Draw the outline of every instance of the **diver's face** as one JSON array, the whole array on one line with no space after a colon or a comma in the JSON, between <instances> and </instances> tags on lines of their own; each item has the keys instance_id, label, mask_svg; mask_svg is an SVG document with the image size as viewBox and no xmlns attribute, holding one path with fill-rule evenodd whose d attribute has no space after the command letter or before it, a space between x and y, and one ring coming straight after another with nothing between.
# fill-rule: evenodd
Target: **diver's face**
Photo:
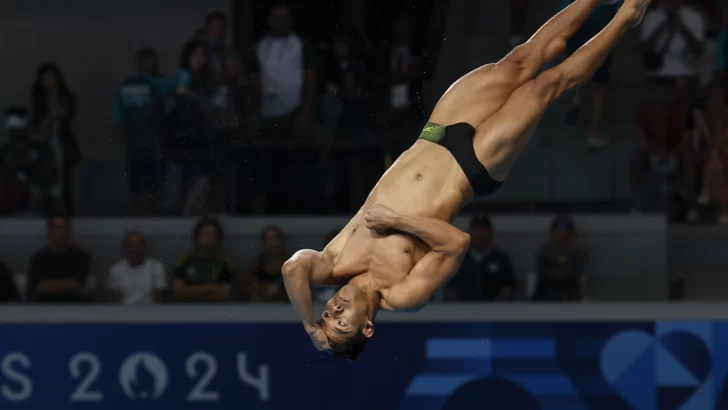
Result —
<instances>
[{"instance_id":1,"label":"diver's face","mask_svg":"<svg viewBox=\"0 0 728 410\"><path fill-rule=\"evenodd\" d=\"M361 290L354 286L346 285L339 290L328 302L321 317L321 327L330 339L335 342L348 339L356 334L359 330L363 330L372 325L369 319L369 308L366 296Z\"/></svg>"}]
</instances>

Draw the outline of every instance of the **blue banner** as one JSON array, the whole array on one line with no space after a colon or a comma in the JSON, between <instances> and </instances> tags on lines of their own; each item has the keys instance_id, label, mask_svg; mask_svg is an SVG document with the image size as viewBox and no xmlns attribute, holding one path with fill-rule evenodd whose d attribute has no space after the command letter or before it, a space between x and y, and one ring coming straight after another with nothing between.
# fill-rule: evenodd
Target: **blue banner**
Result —
<instances>
[{"instance_id":1,"label":"blue banner","mask_svg":"<svg viewBox=\"0 0 728 410\"><path fill-rule=\"evenodd\" d=\"M0 325L0 408L38 410L90 409L109 410L139 408L179 410L186 409L221 409L456 410L477 409L504 410L728 410L728 323L704 322L645 322L641 323L525 323L380 324L370 345L357 363L348 364L315 351L300 326L292 324L89 325Z\"/></svg>"}]
</instances>

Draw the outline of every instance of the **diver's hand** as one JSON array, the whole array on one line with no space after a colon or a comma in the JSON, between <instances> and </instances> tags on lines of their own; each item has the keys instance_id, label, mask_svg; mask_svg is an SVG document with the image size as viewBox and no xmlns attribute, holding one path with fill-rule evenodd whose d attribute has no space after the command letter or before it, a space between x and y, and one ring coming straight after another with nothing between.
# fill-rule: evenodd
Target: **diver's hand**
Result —
<instances>
[{"instance_id":1,"label":"diver's hand","mask_svg":"<svg viewBox=\"0 0 728 410\"><path fill-rule=\"evenodd\" d=\"M308 333L312 341L315 348L319 351L326 351L330 350L330 347L328 338L321 328L317 327L316 329L309 332Z\"/></svg>"},{"instance_id":2,"label":"diver's hand","mask_svg":"<svg viewBox=\"0 0 728 410\"><path fill-rule=\"evenodd\" d=\"M365 215L366 227L373 230L382 231L392 227L396 222L399 217L399 214L391 209L379 203L375 203L367 212Z\"/></svg>"}]
</instances>

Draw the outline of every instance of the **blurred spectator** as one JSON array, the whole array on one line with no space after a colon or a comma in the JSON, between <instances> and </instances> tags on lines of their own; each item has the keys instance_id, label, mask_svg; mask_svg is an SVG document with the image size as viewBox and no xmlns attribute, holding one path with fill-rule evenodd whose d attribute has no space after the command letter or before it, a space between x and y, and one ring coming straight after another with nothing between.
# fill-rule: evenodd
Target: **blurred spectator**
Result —
<instances>
[{"instance_id":1,"label":"blurred spectator","mask_svg":"<svg viewBox=\"0 0 728 410\"><path fill-rule=\"evenodd\" d=\"M508 255L493 244L493 233L491 221L487 215L475 215L470 222L471 245L469 251L466 255L457 274L450 281L446 287L446 300L453 302L473 302L477 301L502 302L513 300L516 283L512 264Z\"/></svg>"},{"instance_id":2,"label":"blurred spectator","mask_svg":"<svg viewBox=\"0 0 728 410\"><path fill-rule=\"evenodd\" d=\"M60 177L55 190L55 195L63 199L64 212L70 214L74 213L73 200L73 169L82 159L81 153L71 127L71 123L75 116L76 97L70 90L59 67L53 63L47 63L40 66L34 83L32 87L31 104L32 124L35 134L42 139L48 141L54 150L60 170Z\"/></svg>"},{"instance_id":3,"label":"blurred spectator","mask_svg":"<svg viewBox=\"0 0 728 410\"><path fill-rule=\"evenodd\" d=\"M194 39L185 43L180 58L180 67L175 77L175 90L177 96L189 97L199 99L206 96L209 92L211 86L209 62L207 50L205 43L198 39Z\"/></svg>"},{"instance_id":4,"label":"blurred spectator","mask_svg":"<svg viewBox=\"0 0 728 410\"><path fill-rule=\"evenodd\" d=\"M32 256L27 274L27 288L26 295L29 301L49 303L90 301L90 297L86 287L89 278L91 259L87 253L73 244L70 218L65 216L55 216L49 219L48 226L50 243Z\"/></svg>"},{"instance_id":5,"label":"blurred spectator","mask_svg":"<svg viewBox=\"0 0 728 410\"><path fill-rule=\"evenodd\" d=\"M214 82L216 84L235 86L239 85L242 81L243 72L241 62L241 56L235 49L228 44L228 18L223 12L212 12L206 16L203 29L201 33L201 37L207 44L207 50L210 60L210 72L213 76Z\"/></svg>"},{"instance_id":6,"label":"blurred spectator","mask_svg":"<svg viewBox=\"0 0 728 410\"><path fill-rule=\"evenodd\" d=\"M260 87L261 96L260 107L264 137L274 142L284 142L293 137L294 125L300 128L307 128L311 123L317 84L317 75L314 52L310 45L293 31L293 18L290 7L284 4L277 4L270 9L268 22L270 31L258 43L256 49L256 82Z\"/></svg>"},{"instance_id":7,"label":"blurred spectator","mask_svg":"<svg viewBox=\"0 0 728 410\"><path fill-rule=\"evenodd\" d=\"M680 0L660 0L645 16L641 26L640 39L642 43L643 63L648 74L647 83L648 99L638 110L638 126L646 138L632 164L632 186L637 190L638 208L643 211L662 211L666 205L676 205L675 201L665 203L665 197L676 197L673 187L678 174L679 158L673 150L683 147L683 126L690 99L698 82L699 70L699 57L704 52L705 22L702 14ZM676 210L672 207L667 209L672 213Z\"/></svg>"},{"instance_id":8,"label":"blurred spectator","mask_svg":"<svg viewBox=\"0 0 728 410\"><path fill-rule=\"evenodd\" d=\"M205 42L199 40L191 40L184 45L180 61L180 68L175 77L175 101L169 117L170 136L165 155L170 162L170 172L177 170L179 175L178 181L167 186L168 207L177 212L181 204L183 214L188 215L202 213L207 206L208 176L210 172L209 156L211 143L210 138L210 131L207 125L207 100L212 88Z\"/></svg>"},{"instance_id":9,"label":"blurred spectator","mask_svg":"<svg viewBox=\"0 0 728 410\"><path fill-rule=\"evenodd\" d=\"M235 273L233 266L224 255L222 248L222 242L224 235L220 223L214 219L203 218L195 226L193 232L194 250L183 257L175 268L172 290L176 300L182 302L223 302L230 301L232 296L232 283Z\"/></svg>"},{"instance_id":10,"label":"blurred spectator","mask_svg":"<svg viewBox=\"0 0 728 410\"><path fill-rule=\"evenodd\" d=\"M359 33L355 27L346 27L339 30L334 37L331 55L325 67L325 89L320 102L326 142L324 149L324 156L330 154L333 147L333 159L336 164L335 181L336 187L329 190L337 193L334 208L341 211L354 210L363 202L368 191L376 182L375 178L380 174L382 157L381 146L377 143L372 143L371 121L374 105L366 89L368 74L361 54L362 44Z\"/></svg>"},{"instance_id":11,"label":"blurred spectator","mask_svg":"<svg viewBox=\"0 0 728 410\"><path fill-rule=\"evenodd\" d=\"M701 205L707 205L713 203L718 205L718 221L723 224L728 223L728 107L725 90L716 84L709 88L708 98L694 107L693 114L695 128L698 136L705 146L705 154L703 164L703 172L702 191L697 201Z\"/></svg>"},{"instance_id":12,"label":"blurred spectator","mask_svg":"<svg viewBox=\"0 0 728 410\"><path fill-rule=\"evenodd\" d=\"M212 98L212 102L219 110L213 124L215 128L228 130L238 127L239 101L234 97L239 97L241 88L244 84L244 73L240 53L228 44L228 18L223 12L213 12L206 16L201 39L206 43L209 62L209 72L211 76L211 83L214 87Z\"/></svg>"},{"instance_id":13,"label":"blurred spectator","mask_svg":"<svg viewBox=\"0 0 728 410\"><path fill-rule=\"evenodd\" d=\"M661 0L654 8L648 11L641 26L640 38L643 44L644 58L644 63L654 84L659 87L673 87L680 81L695 82L699 73L697 65L698 57L703 53L705 36L705 22L702 14L686 4L683 0Z\"/></svg>"},{"instance_id":14,"label":"blurred spectator","mask_svg":"<svg viewBox=\"0 0 728 410\"><path fill-rule=\"evenodd\" d=\"M579 249L575 243L576 232L574 223L569 217L561 216L553 220L549 241L540 248L536 257L536 268L537 276L533 300L540 301L581 301L584 296L583 288L588 257L586 251Z\"/></svg>"},{"instance_id":15,"label":"blurred spectator","mask_svg":"<svg viewBox=\"0 0 728 410\"><path fill-rule=\"evenodd\" d=\"M324 127L331 135L336 133L342 119L346 128L353 128L361 124L359 117L367 117L366 113L361 111L361 101L364 96L367 75L366 68L360 54L361 46L355 26L338 30L335 36L332 49L332 53L325 67L325 91L321 103Z\"/></svg>"},{"instance_id":16,"label":"blurred spectator","mask_svg":"<svg viewBox=\"0 0 728 410\"><path fill-rule=\"evenodd\" d=\"M149 256L148 251L148 245L146 239L140 231L129 231L125 236L122 243L125 258L112 266L109 272L107 287L108 299L112 302L127 305L146 305L162 302L162 291L167 287L167 275L164 265L158 260Z\"/></svg>"},{"instance_id":17,"label":"blurred spectator","mask_svg":"<svg viewBox=\"0 0 728 410\"><path fill-rule=\"evenodd\" d=\"M612 55L610 54L594 74L589 83L582 88L575 91L572 101L572 106L567 114L567 122L577 124L581 111L584 91L587 87L591 93L591 114L589 127L585 142L588 149L602 148L608 143L603 135L602 123L605 101L605 92L610 82L610 72L612 64ZM623 2L619 0L611 4L602 3L594 10L592 14L568 41L568 53L572 54L608 25ZM561 0L561 10L572 4L574 0Z\"/></svg>"},{"instance_id":18,"label":"blurred spectator","mask_svg":"<svg viewBox=\"0 0 728 410\"><path fill-rule=\"evenodd\" d=\"M29 114L27 108L18 106L8 108L5 113L5 127L9 140L7 144L0 146L0 214L28 211L46 211L58 205L51 199L50 188L57 178L57 169L52 150L47 142L32 140L29 129Z\"/></svg>"},{"instance_id":19,"label":"blurred spectator","mask_svg":"<svg viewBox=\"0 0 728 410\"><path fill-rule=\"evenodd\" d=\"M126 79L117 89L114 113L114 120L118 125L126 148L127 172L129 179L131 214L136 215L150 215L154 210L154 203L161 170L161 141L165 110L165 96L170 93L171 84L161 76L158 51L150 48L141 48L135 55L136 72Z\"/></svg>"},{"instance_id":20,"label":"blurred spectator","mask_svg":"<svg viewBox=\"0 0 728 410\"><path fill-rule=\"evenodd\" d=\"M232 169L235 165L231 152L239 142L240 136L242 101L245 84L245 74L240 53L228 43L228 18L223 12L214 12L206 16L203 32L203 38L207 45L207 50L212 89L208 103L208 122L211 128L210 168L208 178L208 200L206 212L224 213L227 208L227 195L232 183Z\"/></svg>"},{"instance_id":21,"label":"blurred spectator","mask_svg":"<svg viewBox=\"0 0 728 410\"><path fill-rule=\"evenodd\" d=\"M632 187L634 191L638 210L645 212L656 212L667 210L672 218L679 217L677 208L684 208L684 198L687 193L677 193L680 160L687 143L683 137L683 127L690 101L700 72L698 67L699 57L704 51L705 23L701 13L684 4L684 0L660 0L646 15L642 23L640 37L642 44L643 62L648 74L647 82L648 100L638 108L637 125L644 137L638 147L637 154L632 162Z\"/></svg>"},{"instance_id":22,"label":"blurred spectator","mask_svg":"<svg viewBox=\"0 0 728 410\"><path fill-rule=\"evenodd\" d=\"M19 302L21 298L16 285L12 272L4 262L0 261L0 303L8 303Z\"/></svg>"},{"instance_id":23,"label":"blurred spectator","mask_svg":"<svg viewBox=\"0 0 728 410\"><path fill-rule=\"evenodd\" d=\"M253 157L257 186L253 188L256 192L255 207L259 210L265 209L269 212L280 212L292 207L291 197L297 194L290 189L300 184L291 182L291 178L297 178L305 168L299 167L301 161L309 161L310 152L301 150L303 144L310 136L317 89L317 70L314 53L311 46L293 31L293 18L290 7L284 4L277 4L270 8L268 22L270 31L257 43L254 63L253 84L259 97L260 111L260 134L264 148L257 157Z\"/></svg>"},{"instance_id":24,"label":"blurred spectator","mask_svg":"<svg viewBox=\"0 0 728 410\"><path fill-rule=\"evenodd\" d=\"M685 138L683 125L688 114L690 94L686 88L679 88L670 101L662 103L655 101L644 104L636 112L636 125L639 132L637 150L631 164L631 180L635 201L636 209L642 212L675 212L675 205L684 200L686 194L683 190L684 185L680 179L680 168L682 156L690 144L690 140Z\"/></svg>"},{"instance_id":25,"label":"blurred spectator","mask_svg":"<svg viewBox=\"0 0 728 410\"><path fill-rule=\"evenodd\" d=\"M395 160L401 153L413 144L412 135L417 135L425 120L422 99L423 84L427 74L427 62L428 56L425 51L417 46L415 34L415 21L411 16L403 15L396 19L393 26L393 42L388 46L386 62L388 70L385 75L386 93L388 100L385 105L386 109L383 129L386 133L385 139L390 145L388 162Z\"/></svg>"},{"instance_id":26,"label":"blurred spectator","mask_svg":"<svg viewBox=\"0 0 728 410\"><path fill-rule=\"evenodd\" d=\"M262 302L285 302L288 300L281 273L281 268L290 255L285 248L285 237L283 232L279 226L268 226L263 229L261 233L261 252L256 258L249 268L249 277L252 278L252 285L250 291L250 301L255 303Z\"/></svg>"}]
</instances>

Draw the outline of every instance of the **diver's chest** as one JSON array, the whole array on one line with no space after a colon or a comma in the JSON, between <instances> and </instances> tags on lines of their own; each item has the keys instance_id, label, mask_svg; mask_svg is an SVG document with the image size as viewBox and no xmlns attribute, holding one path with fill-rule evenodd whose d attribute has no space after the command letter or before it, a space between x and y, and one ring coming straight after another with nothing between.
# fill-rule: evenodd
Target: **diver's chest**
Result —
<instances>
[{"instance_id":1,"label":"diver's chest","mask_svg":"<svg viewBox=\"0 0 728 410\"><path fill-rule=\"evenodd\" d=\"M381 236L364 227L360 227L365 231L358 235L356 233L350 237L342 251L334 267L334 277L349 277L367 273L376 279L385 281L406 276L419 258L422 253L418 247L414 238L397 234Z\"/></svg>"}]
</instances>

